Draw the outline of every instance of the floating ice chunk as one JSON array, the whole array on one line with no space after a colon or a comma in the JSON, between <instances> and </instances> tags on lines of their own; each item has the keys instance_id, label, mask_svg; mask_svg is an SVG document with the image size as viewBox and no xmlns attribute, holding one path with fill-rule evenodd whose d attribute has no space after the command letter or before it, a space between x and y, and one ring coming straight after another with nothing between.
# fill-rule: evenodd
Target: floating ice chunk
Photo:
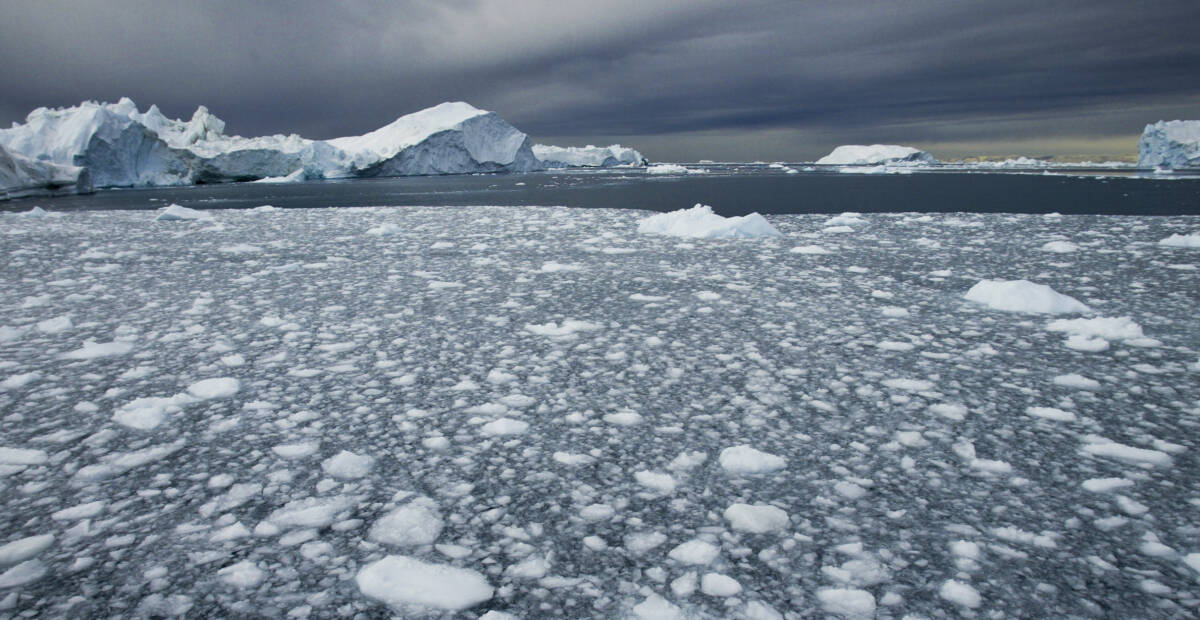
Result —
<instances>
[{"instance_id":1,"label":"floating ice chunk","mask_svg":"<svg viewBox=\"0 0 1200 620\"><path fill-rule=\"evenodd\" d=\"M848 620L868 620L874 617L876 606L875 598L870 592L858 589L840 588L822 588L817 590L817 599L824 611L831 614L835 614Z\"/></svg>"},{"instance_id":2,"label":"floating ice chunk","mask_svg":"<svg viewBox=\"0 0 1200 620\"><path fill-rule=\"evenodd\" d=\"M586 521L593 522L611 519L615 514L615 509L611 506L607 504L591 504L584 507L580 510L580 517Z\"/></svg>"},{"instance_id":3,"label":"floating ice chunk","mask_svg":"<svg viewBox=\"0 0 1200 620\"><path fill-rule=\"evenodd\" d=\"M729 506L724 512L724 518L729 521L731 526L734 530L757 534L763 534L778 531L787 527L789 523L789 516L784 510L767 504L752 504L736 503Z\"/></svg>"},{"instance_id":4,"label":"floating ice chunk","mask_svg":"<svg viewBox=\"0 0 1200 620\"><path fill-rule=\"evenodd\" d=\"M724 597L734 596L738 594L742 591L742 587L739 582L732 578L722 574L714 573L709 572L705 574L701 579L701 591L709 596Z\"/></svg>"},{"instance_id":5,"label":"floating ice chunk","mask_svg":"<svg viewBox=\"0 0 1200 620\"><path fill-rule=\"evenodd\" d=\"M594 463L596 459L590 455L569 453L560 451L555 451L552 456L553 460L563 465L573 467L587 465Z\"/></svg>"},{"instance_id":6,"label":"floating ice chunk","mask_svg":"<svg viewBox=\"0 0 1200 620\"><path fill-rule=\"evenodd\" d=\"M48 334L57 334L72 328L73 324L70 315L64 315L40 321L36 324L37 329L42 332Z\"/></svg>"},{"instance_id":7,"label":"floating ice chunk","mask_svg":"<svg viewBox=\"0 0 1200 620\"><path fill-rule=\"evenodd\" d=\"M697 204L692 208L657 214L639 221L637 231L642 234L653 234L689 238L734 238L777 237L782 235L764 217L757 213L728 218L715 214L710 206Z\"/></svg>"},{"instance_id":8,"label":"floating ice chunk","mask_svg":"<svg viewBox=\"0 0 1200 620\"><path fill-rule=\"evenodd\" d=\"M98 500L59 510L51 514L52 520L68 521L93 518L99 515L104 509L106 502L102 500Z\"/></svg>"},{"instance_id":9,"label":"floating ice chunk","mask_svg":"<svg viewBox=\"0 0 1200 620\"><path fill-rule=\"evenodd\" d=\"M645 168L646 173L652 175L687 174L700 173L700 170L694 169L690 169L685 166L677 164L656 164Z\"/></svg>"},{"instance_id":10,"label":"floating ice chunk","mask_svg":"<svg viewBox=\"0 0 1200 620\"><path fill-rule=\"evenodd\" d=\"M450 610L459 610L474 606L492 598L494 590L483 575L475 571L446 565L427 563L412 557L391 555L363 567L356 576L356 582L361 592L367 596L393 606L415 605Z\"/></svg>"},{"instance_id":11,"label":"floating ice chunk","mask_svg":"<svg viewBox=\"0 0 1200 620\"><path fill-rule=\"evenodd\" d=\"M613 413L605 414L602 419L607 423L622 426L632 426L638 424L642 421L642 415L632 410L627 409Z\"/></svg>"},{"instance_id":12,"label":"floating ice chunk","mask_svg":"<svg viewBox=\"0 0 1200 620\"><path fill-rule=\"evenodd\" d=\"M963 405L950 403L939 403L930 406L928 411L947 419L957 421L964 420L969 410Z\"/></svg>"},{"instance_id":13,"label":"floating ice chunk","mask_svg":"<svg viewBox=\"0 0 1200 620\"><path fill-rule=\"evenodd\" d=\"M367 234L378 236L393 235L403 232L403 228L398 225L390 223L385 223L367 230Z\"/></svg>"},{"instance_id":14,"label":"floating ice chunk","mask_svg":"<svg viewBox=\"0 0 1200 620\"><path fill-rule=\"evenodd\" d=\"M4 572L0 574L0 590L22 586L42 578L48 571L47 566L38 560L29 560L13 566Z\"/></svg>"},{"instance_id":15,"label":"floating ice chunk","mask_svg":"<svg viewBox=\"0 0 1200 620\"><path fill-rule=\"evenodd\" d=\"M289 444L281 444L272 447L272 451L280 457L291 460L304 458L316 453L319 449L321 443L314 441Z\"/></svg>"},{"instance_id":16,"label":"floating ice chunk","mask_svg":"<svg viewBox=\"0 0 1200 620\"><path fill-rule=\"evenodd\" d=\"M643 601L632 608L633 616L639 620L685 620L685 616L681 609L657 594L651 593Z\"/></svg>"},{"instance_id":17,"label":"floating ice chunk","mask_svg":"<svg viewBox=\"0 0 1200 620\"><path fill-rule=\"evenodd\" d=\"M720 549L711 543L698 539L693 539L677 546L668 553L669 558L682 563L692 565L709 565L720 555Z\"/></svg>"},{"instance_id":18,"label":"floating ice chunk","mask_svg":"<svg viewBox=\"0 0 1200 620\"><path fill-rule=\"evenodd\" d=\"M505 575L510 577L522 579L540 579L546 575L549 570L549 562L543 557L539 555L531 555L517 564L511 565L505 569Z\"/></svg>"},{"instance_id":19,"label":"floating ice chunk","mask_svg":"<svg viewBox=\"0 0 1200 620\"><path fill-rule=\"evenodd\" d=\"M487 423L482 426L480 430L484 435L495 436L501 436L523 434L528 430L529 424L523 421L505 417Z\"/></svg>"},{"instance_id":20,"label":"floating ice chunk","mask_svg":"<svg viewBox=\"0 0 1200 620\"><path fill-rule=\"evenodd\" d=\"M847 226L841 225L843 226L833 226L827 227L822 229L822 232L828 234L840 234L851 233L855 232L853 228Z\"/></svg>"},{"instance_id":21,"label":"floating ice chunk","mask_svg":"<svg viewBox=\"0 0 1200 620\"><path fill-rule=\"evenodd\" d=\"M981 556L981 550L979 544L971 541L958 540L951 543L950 548L951 552L957 557L974 560L978 560Z\"/></svg>"},{"instance_id":22,"label":"floating ice chunk","mask_svg":"<svg viewBox=\"0 0 1200 620\"><path fill-rule=\"evenodd\" d=\"M902 307L890 306L886 306L880 309L882 314L887 317L894 318L900 318L910 316L910 311Z\"/></svg>"},{"instance_id":23,"label":"floating ice chunk","mask_svg":"<svg viewBox=\"0 0 1200 620\"><path fill-rule=\"evenodd\" d=\"M853 212L843 212L842 214L832 217L822 225L826 227L839 226L850 226L850 227L866 225L869 222L861 217L861 213Z\"/></svg>"},{"instance_id":24,"label":"floating ice chunk","mask_svg":"<svg viewBox=\"0 0 1200 620\"><path fill-rule=\"evenodd\" d=\"M118 341L103 343L99 343L89 340L79 349L62 354L61 357L65 359L87 360L110 356L124 355L130 353L133 349L133 344L126 342Z\"/></svg>"},{"instance_id":25,"label":"floating ice chunk","mask_svg":"<svg viewBox=\"0 0 1200 620\"><path fill-rule=\"evenodd\" d=\"M963 297L969 301L976 302L996 310L1012 312L1061 314L1066 313L1086 313L1092 311L1087 306L1075 299L1057 292L1047 285L1037 284L1024 280L982 280L970 289Z\"/></svg>"},{"instance_id":26,"label":"floating ice chunk","mask_svg":"<svg viewBox=\"0 0 1200 620\"><path fill-rule=\"evenodd\" d=\"M148 430L158 427L168 415L180 412L184 406L196 402L196 399L186 394L180 394L170 397L148 397L138 398L120 407L114 411L113 420L121 425L138 430Z\"/></svg>"},{"instance_id":27,"label":"floating ice chunk","mask_svg":"<svg viewBox=\"0 0 1200 620\"><path fill-rule=\"evenodd\" d=\"M834 491L843 497L850 500L856 500L862 498L867 494L867 490L860 485L850 481L840 480L834 484Z\"/></svg>"},{"instance_id":28,"label":"floating ice chunk","mask_svg":"<svg viewBox=\"0 0 1200 620\"><path fill-rule=\"evenodd\" d=\"M1200 553L1190 553L1182 558L1183 562L1190 568L1200 574Z\"/></svg>"},{"instance_id":29,"label":"floating ice chunk","mask_svg":"<svg viewBox=\"0 0 1200 620\"><path fill-rule=\"evenodd\" d=\"M160 211L154 220L159 221L212 221L213 217L211 213L188 208L176 204L172 204Z\"/></svg>"},{"instance_id":30,"label":"floating ice chunk","mask_svg":"<svg viewBox=\"0 0 1200 620\"><path fill-rule=\"evenodd\" d=\"M121 475L131 470L165 458L182 448L184 444L183 439L172 443L149 447L127 453L112 453L102 457L99 463L85 466L76 471L74 479L80 482L88 482L110 478Z\"/></svg>"},{"instance_id":31,"label":"floating ice chunk","mask_svg":"<svg viewBox=\"0 0 1200 620\"><path fill-rule=\"evenodd\" d=\"M1106 340L1137 340L1145 338L1141 326L1128 317L1097 317L1089 319L1058 319L1049 322L1046 327L1046 331L1066 333L1083 341L1099 339Z\"/></svg>"},{"instance_id":32,"label":"floating ice chunk","mask_svg":"<svg viewBox=\"0 0 1200 620\"><path fill-rule=\"evenodd\" d=\"M55 539L54 534L44 534L19 539L0 545L0 565L12 565L33 558L52 545Z\"/></svg>"},{"instance_id":33,"label":"floating ice chunk","mask_svg":"<svg viewBox=\"0 0 1200 620\"><path fill-rule=\"evenodd\" d=\"M677 485L675 478L668 474L643 470L635 472L634 476L636 481L643 486L659 493L666 494L673 493Z\"/></svg>"},{"instance_id":34,"label":"floating ice chunk","mask_svg":"<svg viewBox=\"0 0 1200 620\"><path fill-rule=\"evenodd\" d=\"M981 597L975 588L961 581L951 579L944 582L939 589L939 596L946 600L966 608L973 609L979 607L981 603Z\"/></svg>"},{"instance_id":35,"label":"floating ice chunk","mask_svg":"<svg viewBox=\"0 0 1200 620\"><path fill-rule=\"evenodd\" d=\"M221 569L217 574L219 579L226 584L238 588L250 588L258 586L266 577L266 573L250 560L245 560Z\"/></svg>"},{"instance_id":36,"label":"floating ice chunk","mask_svg":"<svg viewBox=\"0 0 1200 620\"><path fill-rule=\"evenodd\" d=\"M436 503L428 497L419 497L394 510L375 522L368 533L369 540L379 543L400 546L426 545L434 542L442 532L444 523Z\"/></svg>"},{"instance_id":37,"label":"floating ice chunk","mask_svg":"<svg viewBox=\"0 0 1200 620\"><path fill-rule=\"evenodd\" d=\"M889 341L879 341L875 346L879 349L886 351L904 352L913 350L915 348L913 344L907 342Z\"/></svg>"},{"instance_id":38,"label":"floating ice chunk","mask_svg":"<svg viewBox=\"0 0 1200 620\"><path fill-rule=\"evenodd\" d=\"M786 465L786 460L781 457L760 451L748 445L741 445L723 449L719 456L719 463L726 472L734 474L757 474L766 473L783 469Z\"/></svg>"},{"instance_id":39,"label":"floating ice chunk","mask_svg":"<svg viewBox=\"0 0 1200 620\"><path fill-rule=\"evenodd\" d=\"M1071 373L1054 377L1053 382L1056 385L1083 390L1094 391L1099 390L1101 386L1100 382L1083 376L1078 374Z\"/></svg>"},{"instance_id":40,"label":"floating ice chunk","mask_svg":"<svg viewBox=\"0 0 1200 620\"><path fill-rule=\"evenodd\" d=\"M806 245L804 246L797 246L790 249L790 253L805 255L824 255L831 254L831 251L818 245Z\"/></svg>"},{"instance_id":41,"label":"floating ice chunk","mask_svg":"<svg viewBox=\"0 0 1200 620\"><path fill-rule=\"evenodd\" d=\"M1154 466L1169 466L1172 462L1171 457L1163 451L1135 447L1122 444L1093 435L1086 438L1087 443L1081 448L1087 454L1114 459L1136 464L1146 464Z\"/></svg>"},{"instance_id":42,"label":"floating ice chunk","mask_svg":"<svg viewBox=\"0 0 1200 620\"><path fill-rule=\"evenodd\" d=\"M1159 241L1158 245L1166 247L1196 249L1200 249L1200 233L1190 235L1174 234Z\"/></svg>"},{"instance_id":43,"label":"floating ice chunk","mask_svg":"<svg viewBox=\"0 0 1200 620\"><path fill-rule=\"evenodd\" d=\"M889 379L882 381L883 385L889 388L915 392L924 392L932 390L936 386L931 382L926 380L906 379Z\"/></svg>"},{"instance_id":44,"label":"floating ice chunk","mask_svg":"<svg viewBox=\"0 0 1200 620\"><path fill-rule=\"evenodd\" d=\"M221 246L218 250L219 252L236 255L260 253L263 251L261 247L243 243Z\"/></svg>"},{"instance_id":45,"label":"floating ice chunk","mask_svg":"<svg viewBox=\"0 0 1200 620\"><path fill-rule=\"evenodd\" d=\"M1134 482L1125 478L1112 477L1108 478L1097 478L1085 480L1081 485L1086 491L1097 493L1103 493L1133 486Z\"/></svg>"},{"instance_id":46,"label":"floating ice chunk","mask_svg":"<svg viewBox=\"0 0 1200 620\"><path fill-rule=\"evenodd\" d=\"M339 479L356 479L368 475L374 460L372 457L343 450L335 455L326 459L322 463L322 469L329 475Z\"/></svg>"},{"instance_id":47,"label":"floating ice chunk","mask_svg":"<svg viewBox=\"0 0 1200 620\"><path fill-rule=\"evenodd\" d=\"M265 521L279 528L290 528L294 527L309 528L321 528L326 527L333 523L339 514L348 510L355 505L355 499L345 496L331 496L327 497L311 497L294 500L289 502L269 515Z\"/></svg>"},{"instance_id":48,"label":"floating ice chunk","mask_svg":"<svg viewBox=\"0 0 1200 620\"><path fill-rule=\"evenodd\" d=\"M1073 334L1068 337L1064 344L1069 349L1086 352L1100 352L1108 349L1110 345L1108 341L1101 338L1090 337L1077 334Z\"/></svg>"},{"instance_id":49,"label":"floating ice chunk","mask_svg":"<svg viewBox=\"0 0 1200 620\"><path fill-rule=\"evenodd\" d=\"M1039 247L1041 251L1056 253L1070 253L1078 250L1079 246L1073 243L1066 241L1051 241Z\"/></svg>"},{"instance_id":50,"label":"floating ice chunk","mask_svg":"<svg viewBox=\"0 0 1200 620\"><path fill-rule=\"evenodd\" d=\"M624 541L626 549L631 553L635 555L639 555L658 547L667 542L667 536L659 532L636 532L626 536Z\"/></svg>"},{"instance_id":51,"label":"floating ice chunk","mask_svg":"<svg viewBox=\"0 0 1200 620\"><path fill-rule=\"evenodd\" d=\"M34 371L27 373L23 373L10 376L0 383L0 390L5 390L18 389L27 385L37 380L42 375L38 372Z\"/></svg>"},{"instance_id":52,"label":"floating ice chunk","mask_svg":"<svg viewBox=\"0 0 1200 620\"><path fill-rule=\"evenodd\" d=\"M1028 415L1054 421L1065 422L1074 422L1077 418L1074 413L1060 409L1051 407L1027 407L1026 412Z\"/></svg>"},{"instance_id":53,"label":"floating ice chunk","mask_svg":"<svg viewBox=\"0 0 1200 620\"><path fill-rule=\"evenodd\" d=\"M551 261L543 264L539 270L540 272L545 273L574 272L582 271L584 269L581 265L573 264L567 264Z\"/></svg>"},{"instance_id":54,"label":"floating ice chunk","mask_svg":"<svg viewBox=\"0 0 1200 620\"><path fill-rule=\"evenodd\" d=\"M544 324L525 324L525 330L531 333L556 339L570 339L576 337L578 332L599 330L603 327L596 323L585 321L568 319L563 321L559 325L552 321Z\"/></svg>"}]
</instances>

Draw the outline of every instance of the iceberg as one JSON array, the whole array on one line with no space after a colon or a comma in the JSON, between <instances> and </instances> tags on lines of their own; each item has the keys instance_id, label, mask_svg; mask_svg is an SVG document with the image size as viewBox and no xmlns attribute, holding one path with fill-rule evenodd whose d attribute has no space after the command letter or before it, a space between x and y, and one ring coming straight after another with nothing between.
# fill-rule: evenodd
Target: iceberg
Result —
<instances>
[{"instance_id":1,"label":"iceberg","mask_svg":"<svg viewBox=\"0 0 1200 620\"><path fill-rule=\"evenodd\" d=\"M564 147L536 144L532 148L534 154L545 168L595 167L605 168L621 166L644 167L648 163L641 153L634 149L618 145L603 147L588 145L584 147Z\"/></svg>"},{"instance_id":2,"label":"iceberg","mask_svg":"<svg viewBox=\"0 0 1200 620\"><path fill-rule=\"evenodd\" d=\"M1183 168L1200 168L1200 120L1175 120L1173 121L1160 121L1146 126L1139 141L1138 148L1138 168L1176 169Z\"/></svg>"},{"instance_id":3,"label":"iceberg","mask_svg":"<svg viewBox=\"0 0 1200 620\"><path fill-rule=\"evenodd\" d=\"M980 281L969 289L964 296L966 300L977 303L995 310L1024 313L1062 314L1091 312L1090 308L1075 298L1057 292L1049 286L1035 283L1025 280L985 280Z\"/></svg>"},{"instance_id":4,"label":"iceberg","mask_svg":"<svg viewBox=\"0 0 1200 620\"><path fill-rule=\"evenodd\" d=\"M12 153L0 145L0 200L27 196L80 193L89 193L92 189L90 175L86 169L75 166L60 165L49 162L31 159Z\"/></svg>"},{"instance_id":5,"label":"iceberg","mask_svg":"<svg viewBox=\"0 0 1200 620\"><path fill-rule=\"evenodd\" d=\"M867 146L861 145L844 145L836 147L831 153L814 162L820 165L860 165L905 164L913 165L926 164L939 164L940 162L927 152L915 148L904 146L875 144Z\"/></svg>"},{"instance_id":6,"label":"iceberg","mask_svg":"<svg viewBox=\"0 0 1200 620\"><path fill-rule=\"evenodd\" d=\"M445 103L408 115L368 134L318 141L292 134L249 138L224 134L226 123L201 105L189 121L167 119L155 105L141 113L133 101L124 97L115 104L90 102L61 109L38 108L28 115L25 122L0 131L0 147L7 150L6 162L15 157L41 164L40 168L25 164L0 163L6 170L21 167L20 178L53 179L40 185L61 187L68 181L88 188L156 186L252 181L266 179L279 183L311 179L448 174L487 172L525 172L544 168L533 152L529 137L495 114L461 102ZM11 173L2 177L3 187L24 187L30 184Z\"/></svg>"},{"instance_id":7,"label":"iceberg","mask_svg":"<svg viewBox=\"0 0 1200 620\"><path fill-rule=\"evenodd\" d=\"M696 204L692 208L657 214L639 221L637 231L641 234L653 234L696 239L778 237L782 236L780 232L758 213L735 217L724 217L714 213L709 205Z\"/></svg>"}]
</instances>

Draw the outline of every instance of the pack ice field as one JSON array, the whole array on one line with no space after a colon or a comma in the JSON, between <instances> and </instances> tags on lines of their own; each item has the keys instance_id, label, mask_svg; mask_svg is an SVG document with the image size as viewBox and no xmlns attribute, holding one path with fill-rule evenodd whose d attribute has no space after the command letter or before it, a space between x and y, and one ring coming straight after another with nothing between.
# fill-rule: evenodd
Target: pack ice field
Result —
<instances>
[{"instance_id":1,"label":"pack ice field","mask_svg":"<svg viewBox=\"0 0 1200 620\"><path fill-rule=\"evenodd\" d=\"M89 616L386 617L390 616L521 617L1187 617L1200 605L1200 278L1200 218L966 214L783 215L724 219L701 207L676 213L522 207L192 210L8 214L0 222L0 615Z\"/></svg>"}]
</instances>

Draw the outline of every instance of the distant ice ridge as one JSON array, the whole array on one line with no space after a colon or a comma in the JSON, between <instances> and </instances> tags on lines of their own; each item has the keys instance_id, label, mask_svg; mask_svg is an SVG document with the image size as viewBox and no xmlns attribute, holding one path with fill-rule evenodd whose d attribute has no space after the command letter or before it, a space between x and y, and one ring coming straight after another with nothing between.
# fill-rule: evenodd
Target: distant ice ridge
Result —
<instances>
[{"instance_id":1,"label":"distant ice ridge","mask_svg":"<svg viewBox=\"0 0 1200 620\"><path fill-rule=\"evenodd\" d=\"M278 182L308 179L445 174L487 172L525 172L543 168L526 136L495 114L461 102L445 103L408 115L367 134L324 141L309 140L293 134L250 138L224 135L225 123L201 105L188 122L168 119L154 106L141 113L131 99L123 98L115 104L89 102L63 109L38 108L29 114L24 123L0 131L0 144L10 155L64 168L42 170L41 175L55 174L64 181L78 182L82 173L73 168L85 168L94 187L155 186L268 179ZM5 177L3 187L11 186Z\"/></svg>"},{"instance_id":2,"label":"distant ice ridge","mask_svg":"<svg viewBox=\"0 0 1200 620\"><path fill-rule=\"evenodd\" d=\"M844 145L836 147L830 154L817 160L815 164L826 165L860 165L905 164L913 165L926 164L936 164L941 163L927 152L911 147L904 146L875 144L867 146L863 145Z\"/></svg>"},{"instance_id":3,"label":"distant ice ridge","mask_svg":"<svg viewBox=\"0 0 1200 620\"><path fill-rule=\"evenodd\" d=\"M638 225L638 232L644 234L654 234L690 238L720 238L737 237L741 238L764 237L778 237L782 234L762 216L756 213L738 217L723 217L714 213L709 205L696 204L692 208L657 214L641 220Z\"/></svg>"},{"instance_id":4,"label":"distant ice ridge","mask_svg":"<svg viewBox=\"0 0 1200 620\"><path fill-rule=\"evenodd\" d=\"M1139 153L1138 166L1144 168L1176 169L1181 168L1200 168L1200 120L1160 121L1146 126L1139 141L1138 149Z\"/></svg>"},{"instance_id":5,"label":"distant ice ridge","mask_svg":"<svg viewBox=\"0 0 1200 620\"><path fill-rule=\"evenodd\" d=\"M535 157L547 168L592 167L610 168L620 166L641 167L646 165L647 161L637 150L619 145L600 147L589 145L582 147L562 147L535 143L532 148Z\"/></svg>"}]
</instances>

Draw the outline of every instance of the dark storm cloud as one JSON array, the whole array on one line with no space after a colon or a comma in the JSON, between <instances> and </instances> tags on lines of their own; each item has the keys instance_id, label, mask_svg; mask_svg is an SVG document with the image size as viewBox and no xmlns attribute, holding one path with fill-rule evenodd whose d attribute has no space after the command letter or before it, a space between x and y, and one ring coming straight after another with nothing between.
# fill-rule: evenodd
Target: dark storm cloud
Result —
<instances>
[{"instance_id":1,"label":"dark storm cloud","mask_svg":"<svg viewBox=\"0 0 1200 620\"><path fill-rule=\"evenodd\" d=\"M285 131L318 138L366 132L404 113L446 100L463 100L494 110L533 136L582 140L598 137L707 148L707 155L750 157L764 134L793 135L799 143L771 147L808 156L830 144L849 141L981 142L1051 136L1067 138L1131 135L1161 116L1200 116L1200 46L1193 32L1200 19L1200 2L1052 2L745 2L624 0L613 2L456 2L5 2L0 23L0 122L19 120L33 107L132 96L143 108L155 102L169 115L185 117L201 102L228 121L230 131L249 135Z\"/></svg>"}]
</instances>

